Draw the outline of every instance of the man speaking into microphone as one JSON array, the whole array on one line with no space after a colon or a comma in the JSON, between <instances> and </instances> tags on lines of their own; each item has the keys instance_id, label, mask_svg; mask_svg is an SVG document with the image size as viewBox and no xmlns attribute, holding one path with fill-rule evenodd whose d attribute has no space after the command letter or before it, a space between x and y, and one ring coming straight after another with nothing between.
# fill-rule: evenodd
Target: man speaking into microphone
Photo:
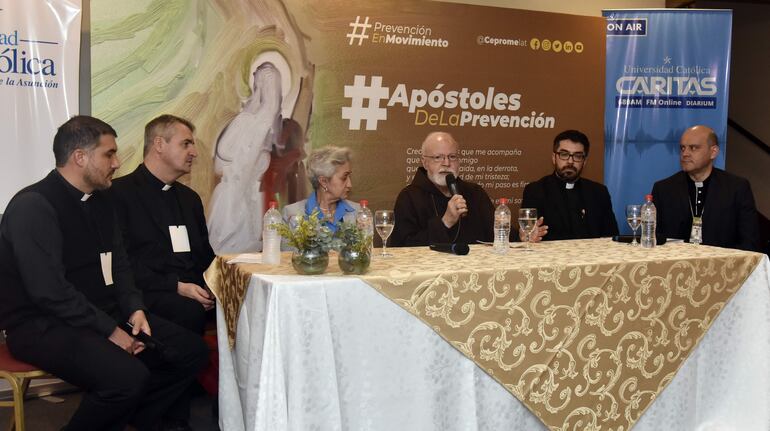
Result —
<instances>
[{"instance_id":1,"label":"man speaking into microphone","mask_svg":"<svg viewBox=\"0 0 770 431\"><path fill-rule=\"evenodd\" d=\"M460 163L459 145L450 134L443 132L431 132L422 143L422 166L418 169L412 182L399 193L395 205L395 227L389 241L391 246L424 246L432 244L463 243L473 243L477 241L492 241L493 233L494 207L488 195L479 185L458 179Z\"/></svg>"}]
</instances>

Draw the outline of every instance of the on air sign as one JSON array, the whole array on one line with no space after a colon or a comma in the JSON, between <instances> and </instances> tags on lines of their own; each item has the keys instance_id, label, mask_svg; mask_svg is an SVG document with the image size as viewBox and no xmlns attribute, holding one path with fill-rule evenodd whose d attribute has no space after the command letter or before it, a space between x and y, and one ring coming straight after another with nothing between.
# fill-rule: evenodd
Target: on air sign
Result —
<instances>
[{"instance_id":1,"label":"on air sign","mask_svg":"<svg viewBox=\"0 0 770 431\"><path fill-rule=\"evenodd\" d=\"M606 27L608 36L647 36L647 18L616 19L609 18Z\"/></svg>"}]
</instances>

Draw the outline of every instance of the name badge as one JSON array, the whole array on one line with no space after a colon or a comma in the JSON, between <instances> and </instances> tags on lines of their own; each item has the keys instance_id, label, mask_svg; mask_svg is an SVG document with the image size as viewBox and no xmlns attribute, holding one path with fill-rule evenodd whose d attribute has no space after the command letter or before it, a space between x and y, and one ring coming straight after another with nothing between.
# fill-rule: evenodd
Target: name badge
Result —
<instances>
[{"instance_id":1,"label":"name badge","mask_svg":"<svg viewBox=\"0 0 770 431\"><path fill-rule=\"evenodd\" d=\"M105 286L109 286L113 284L112 269L112 252L105 252L100 254L100 260L102 273L104 280Z\"/></svg>"},{"instance_id":2,"label":"name badge","mask_svg":"<svg viewBox=\"0 0 770 431\"><path fill-rule=\"evenodd\" d=\"M188 234L187 230L185 225L181 225L177 226L169 226L170 237L171 239L173 252L177 253L184 252L190 252L191 250Z\"/></svg>"},{"instance_id":3,"label":"name badge","mask_svg":"<svg viewBox=\"0 0 770 431\"><path fill-rule=\"evenodd\" d=\"M693 217L693 219L690 237L690 243L697 245L702 243L702 221L701 217Z\"/></svg>"}]
</instances>

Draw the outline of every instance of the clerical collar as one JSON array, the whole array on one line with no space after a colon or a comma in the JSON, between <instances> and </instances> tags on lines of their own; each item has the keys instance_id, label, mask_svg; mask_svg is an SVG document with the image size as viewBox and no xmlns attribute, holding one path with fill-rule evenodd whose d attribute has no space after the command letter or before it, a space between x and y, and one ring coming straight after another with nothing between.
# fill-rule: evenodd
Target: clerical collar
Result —
<instances>
[{"instance_id":1,"label":"clerical collar","mask_svg":"<svg viewBox=\"0 0 770 431\"><path fill-rule=\"evenodd\" d=\"M54 169L55 176L63 183L67 191L73 198L77 198L80 202L85 202L92 196L94 192L90 193L85 193L80 190L69 182L57 169Z\"/></svg>"},{"instance_id":2,"label":"clerical collar","mask_svg":"<svg viewBox=\"0 0 770 431\"><path fill-rule=\"evenodd\" d=\"M564 186L566 190L573 190L580 179L579 177L573 182L569 182L565 180L558 175L556 171L554 171L553 175L560 181L564 183Z\"/></svg>"},{"instance_id":3,"label":"clerical collar","mask_svg":"<svg viewBox=\"0 0 770 431\"><path fill-rule=\"evenodd\" d=\"M161 191L166 192L172 188L172 184L166 184L149 171L143 163L139 165L139 168L145 178L153 188L159 188Z\"/></svg>"},{"instance_id":4,"label":"clerical collar","mask_svg":"<svg viewBox=\"0 0 770 431\"><path fill-rule=\"evenodd\" d=\"M703 181L695 181L687 175L688 198L691 212L693 217L699 217L703 216L711 179L711 174Z\"/></svg>"},{"instance_id":5,"label":"clerical collar","mask_svg":"<svg viewBox=\"0 0 770 431\"><path fill-rule=\"evenodd\" d=\"M692 179L689 175L687 175L687 179L688 183L694 186L699 188L703 187L707 187L709 184L711 179L711 175L710 175L705 179L702 181L696 181Z\"/></svg>"}]
</instances>

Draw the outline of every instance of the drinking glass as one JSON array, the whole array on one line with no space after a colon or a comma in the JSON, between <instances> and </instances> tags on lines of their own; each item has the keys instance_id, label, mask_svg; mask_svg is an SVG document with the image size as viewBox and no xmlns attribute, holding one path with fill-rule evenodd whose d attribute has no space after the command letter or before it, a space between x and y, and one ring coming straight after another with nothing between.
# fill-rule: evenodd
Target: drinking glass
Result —
<instances>
[{"instance_id":1,"label":"drinking glass","mask_svg":"<svg viewBox=\"0 0 770 431\"><path fill-rule=\"evenodd\" d=\"M627 205L626 210L626 219L629 226L633 232L633 241L628 245L635 246L639 246L640 244L636 235L636 230L640 227L641 223L641 205L635 204Z\"/></svg>"},{"instance_id":2,"label":"drinking glass","mask_svg":"<svg viewBox=\"0 0 770 431\"><path fill-rule=\"evenodd\" d=\"M378 234L382 239L382 251L380 255L383 258L392 256L392 254L388 253L386 249L386 243L394 228L395 223L394 216L394 212L391 210L377 210L375 213L375 228Z\"/></svg>"},{"instance_id":3,"label":"drinking glass","mask_svg":"<svg viewBox=\"0 0 770 431\"><path fill-rule=\"evenodd\" d=\"M532 251L531 242L531 235L536 227L537 221L537 210L534 208L520 208L519 211L519 215L518 220L520 228L525 232L526 236L526 244L525 251Z\"/></svg>"}]
</instances>

